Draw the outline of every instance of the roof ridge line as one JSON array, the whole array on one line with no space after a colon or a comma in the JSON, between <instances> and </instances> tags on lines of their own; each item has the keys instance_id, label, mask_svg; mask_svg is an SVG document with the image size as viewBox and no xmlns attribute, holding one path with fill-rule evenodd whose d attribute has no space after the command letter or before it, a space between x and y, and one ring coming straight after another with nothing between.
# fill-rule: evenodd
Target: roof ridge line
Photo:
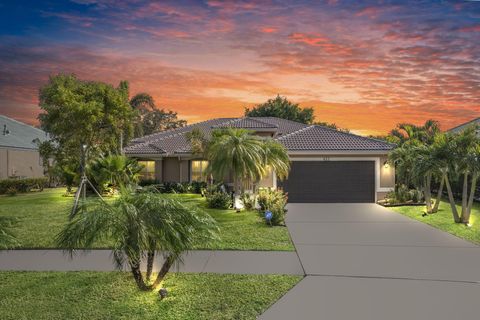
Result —
<instances>
[{"instance_id":1,"label":"roof ridge line","mask_svg":"<svg viewBox=\"0 0 480 320\"><path fill-rule=\"evenodd\" d=\"M38 131L40 131L45 134L49 134L47 132L41 129L29 124L23 122L9 117L4 115L0 115L2 117L10 121L16 122L17 123L23 126L27 126L32 128Z\"/></svg>"},{"instance_id":2,"label":"roof ridge line","mask_svg":"<svg viewBox=\"0 0 480 320\"><path fill-rule=\"evenodd\" d=\"M211 121L223 119L232 119L230 118L215 118L207 120L206 120L194 123L188 124L182 127L175 128L157 132L142 136L132 140L134 141L137 139L142 139L150 137L156 135L163 134L175 131L175 130L184 129L192 126L197 125Z\"/></svg>"},{"instance_id":3,"label":"roof ridge line","mask_svg":"<svg viewBox=\"0 0 480 320\"><path fill-rule=\"evenodd\" d=\"M302 128L298 130L292 132L285 135L283 135L276 139L277 140L283 140L281 139L286 138L296 134L307 130L315 127L315 125L309 125L309 126Z\"/></svg>"},{"instance_id":4,"label":"roof ridge line","mask_svg":"<svg viewBox=\"0 0 480 320\"><path fill-rule=\"evenodd\" d=\"M458 125L447 130L445 131L450 131L458 128L463 126L467 126L478 120L480 120L480 117L476 117L478 118L475 118L462 124Z\"/></svg>"}]
</instances>

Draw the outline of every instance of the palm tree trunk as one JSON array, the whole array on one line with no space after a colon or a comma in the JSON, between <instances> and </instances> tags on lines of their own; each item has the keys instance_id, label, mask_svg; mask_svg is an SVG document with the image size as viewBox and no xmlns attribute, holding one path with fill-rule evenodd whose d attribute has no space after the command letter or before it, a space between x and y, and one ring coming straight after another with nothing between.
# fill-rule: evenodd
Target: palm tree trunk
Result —
<instances>
[{"instance_id":1,"label":"palm tree trunk","mask_svg":"<svg viewBox=\"0 0 480 320\"><path fill-rule=\"evenodd\" d=\"M478 176L476 172L474 172L472 176L471 184L470 195L468 201L466 212L465 216L462 216L462 222L463 222L468 225L474 198L476 189L477 180Z\"/></svg>"},{"instance_id":2,"label":"palm tree trunk","mask_svg":"<svg viewBox=\"0 0 480 320\"><path fill-rule=\"evenodd\" d=\"M131 271L138 288L143 291L146 291L150 290L149 285L148 287L144 281L142 274L140 270L140 262L130 262Z\"/></svg>"},{"instance_id":3,"label":"palm tree trunk","mask_svg":"<svg viewBox=\"0 0 480 320\"><path fill-rule=\"evenodd\" d=\"M468 173L469 172L465 171L463 177L462 199L461 219L463 223L465 223L464 218L465 218L467 214L466 210L467 212L468 193Z\"/></svg>"},{"instance_id":4,"label":"palm tree trunk","mask_svg":"<svg viewBox=\"0 0 480 320\"><path fill-rule=\"evenodd\" d=\"M448 196L454 220L457 223L461 223L455 203L455 200L453 196L450 183L448 178L448 174L446 174L445 177L445 184L447 188Z\"/></svg>"},{"instance_id":5,"label":"palm tree trunk","mask_svg":"<svg viewBox=\"0 0 480 320\"><path fill-rule=\"evenodd\" d=\"M431 191L431 175L429 172L425 178L424 186L424 190L426 206L427 213L432 213Z\"/></svg>"},{"instance_id":6,"label":"palm tree trunk","mask_svg":"<svg viewBox=\"0 0 480 320\"><path fill-rule=\"evenodd\" d=\"M151 278L153 267L154 260L155 256L155 252L153 251L149 251L147 254L147 263L146 278L146 282L149 282Z\"/></svg>"},{"instance_id":7,"label":"palm tree trunk","mask_svg":"<svg viewBox=\"0 0 480 320\"><path fill-rule=\"evenodd\" d=\"M154 282L151 286L152 291L153 290L158 287L158 286L163 280L176 259L173 255L169 255L165 260L157 276L157 277Z\"/></svg>"},{"instance_id":8,"label":"palm tree trunk","mask_svg":"<svg viewBox=\"0 0 480 320\"><path fill-rule=\"evenodd\" d=\"M434 213L438 212L439 206L443 192L445 177L443 174L441 180L437 195L434 206L432 210L432 213Z\"/></svg>"}]
</instances>

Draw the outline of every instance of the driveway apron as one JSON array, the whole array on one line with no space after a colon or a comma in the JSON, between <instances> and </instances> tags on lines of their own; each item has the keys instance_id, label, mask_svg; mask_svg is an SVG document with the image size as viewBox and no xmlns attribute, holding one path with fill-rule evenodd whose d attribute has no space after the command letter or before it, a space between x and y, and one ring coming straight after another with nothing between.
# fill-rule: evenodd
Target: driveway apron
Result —
<instances>
[{"instance_id":1,"label":"driveway apron","mask_svg":"<svg viewBox=\"0 0 480 320\"><path fill-rule=\"evenodd\" d=\"M479 315L474 298L480 296L480 247L417 221L408 218L375 204L288 204L287 225L306 276L300 283L262 315L260 319L366 319L370 320L405 319L477 319Z\"/></svg>"}]
</instances>

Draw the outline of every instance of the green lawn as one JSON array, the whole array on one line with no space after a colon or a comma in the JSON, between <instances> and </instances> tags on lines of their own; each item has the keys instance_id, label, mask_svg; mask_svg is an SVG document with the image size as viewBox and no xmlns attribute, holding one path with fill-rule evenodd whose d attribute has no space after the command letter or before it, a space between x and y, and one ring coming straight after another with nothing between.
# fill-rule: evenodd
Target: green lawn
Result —
<instances>
[{"instance_id":1,"label":"green lawn","mask_svg":"<svg viewBox=\"0 0 480 320\"><path fill-rule=\"evenodd\" d=\"M153 319L173 320L186 319L254 319L276 301L300 280L301 276L261 275L232 275L172 273L167 276L164 285L169 291L168 297L160 302L156 292L142 292L137 290L129 273L121 272L0 272L0 318L5 320L38 319L54 320L59 319L140 319L144 320Z\"/></svg>"},{"instance_id":2,"label":"green lawn","mask_svg":"<svg viewBox=\"0 0 480 320\"><path fill-rule=\"evenodd\" d=\"M42 192L22 194L13 197L5 196L0 196L0 216L16 217L19 221L13 230L20 241L22 248L55 248L54 237L61 229L67 220L67 215L72 205L73 197L64 197L65 188L47 189ZM232 210L219 210L206 208L204 199L200 195L184 194L170 196L177 198L187 205L198 206L205 210L218 222L220 229L220 240L207 249L257 250L294 250L286 227L270 227L263 223L255 212L245 212L237 213ZM109 242L95 244L95 248L108 248Z\"/></svg>"},{"instance_id":3,"label":"green lawn","mask_svg":"<svg viewBox=\"0 0 480 320\"><path fill-rule=\"evenodd\" d=\"M413 206L391 207L392 210L414 219L428 224L434 227L452 234L456 236L480 245L480 204L476 203L473 206L470 220L471 228L461 224L454 223L450 205L447 201L442 201L439 208L439 212L422 217L422 214L426 211L424 206ZM461 207L457 206L460 214L461 211Z\"/></svg>"}]
</instances>

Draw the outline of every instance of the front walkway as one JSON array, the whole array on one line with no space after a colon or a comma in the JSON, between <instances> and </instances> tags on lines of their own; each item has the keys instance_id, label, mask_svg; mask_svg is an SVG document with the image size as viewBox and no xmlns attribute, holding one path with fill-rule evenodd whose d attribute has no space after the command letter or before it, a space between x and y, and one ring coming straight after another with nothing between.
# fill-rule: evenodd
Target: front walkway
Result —
<instances>
[{"instance_id":1,"label":"front walkway","mask_svg":"<svg viewBox=\"0 0 480 320\"><path fill-rule=\"evenodd\" d=\"M480 291L480 248L473 244L374 204L290 204L287 225L303 267L307 276L264 314L260 319L349 319L383 320L408 319L479 319L477 302Z\"/></svg>"},{"instance_id":2,"label":"front walkway","mask_svg":"<svg viewBox=\"0 0 480 320\"><path fill-rule=\"evenodd\" d=\"M303 275L303 270L295 252L255 251L205 251L200 250L187 253L184 257L184 263L171 271L186 272L196 272L232 274L280 274ZM80 251L71 259L69 255L60 250L0 250L0 270L29 271L109 271L116 270L112 258L110 250L98 250ZM154 272L159 270L163 257L158 257L154 266Z\"/></svg>"}]
</instances>

